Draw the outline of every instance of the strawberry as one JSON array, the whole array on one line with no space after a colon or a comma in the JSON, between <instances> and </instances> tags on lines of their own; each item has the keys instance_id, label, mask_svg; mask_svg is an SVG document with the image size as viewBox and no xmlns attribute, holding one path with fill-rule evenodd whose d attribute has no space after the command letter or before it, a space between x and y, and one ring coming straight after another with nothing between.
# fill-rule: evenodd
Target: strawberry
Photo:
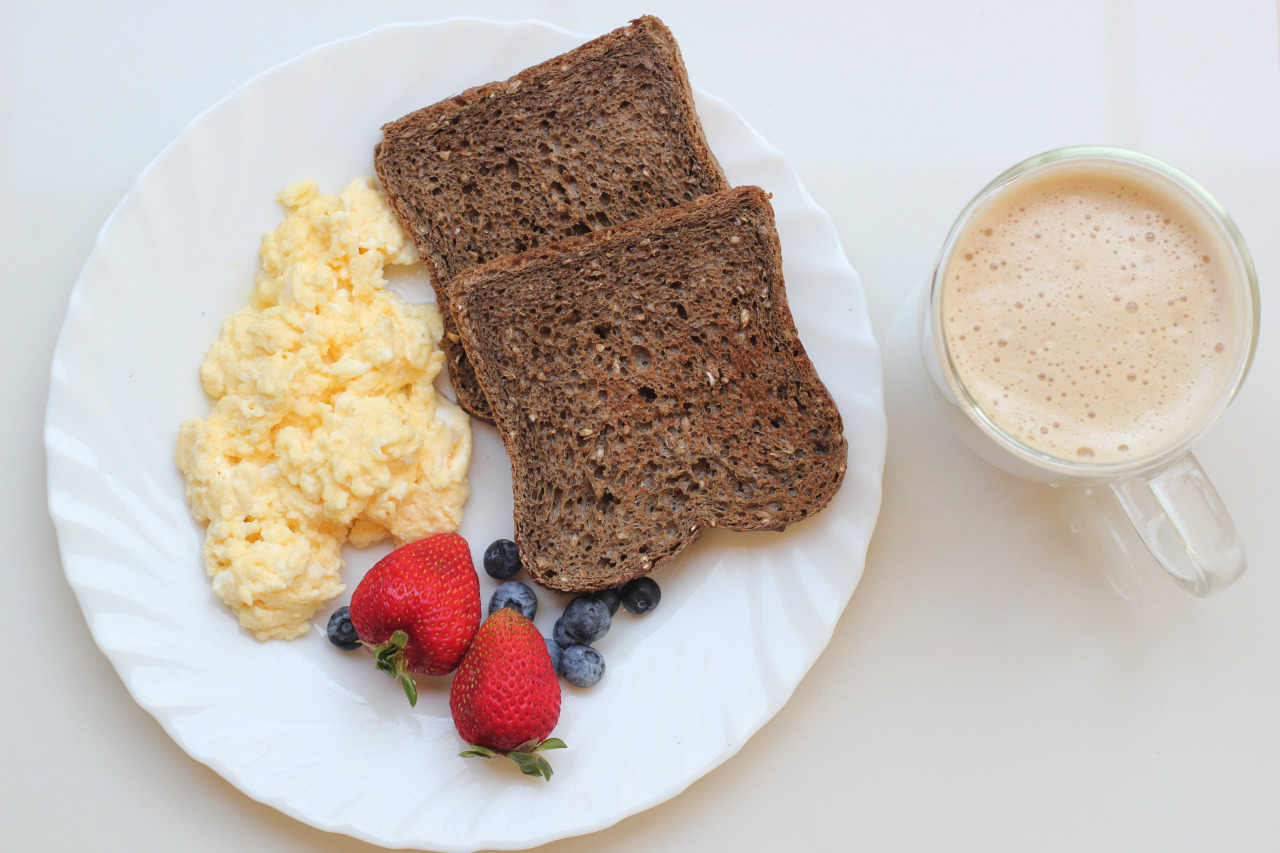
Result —
<instances>
[{"instance_id":1,"label":"strawberry","mask_svg":"<svg viewBox=\"0 0 1280 853\"><path fill-rule=\"evenodd\" d=\"M449 705L458 733L471 747L460 756L490 758L505 754L515 761L526 775L551 777L551 766L537 751L566 746L558 738L547 738L559 719L561 700L560 686L543 637L531 621L511 608L500 608L482 624L452 681Z\"/></svg>"},{"instance_id":2,"label":"strawberry","mask_svg":"<svg viewBox=\"0 0 1280 853\"><path fill-rule=\"evenodd\" d=\"M479 581L467 542L456 533L444 533L406 544L386 556L370 569L351 594L350 617L360 642L372 650L377 668L400 681L411 704L416 706L417 688L409 673L443 675L455 670L476 634L480 616Z\"/></svg>"}]
</instances>

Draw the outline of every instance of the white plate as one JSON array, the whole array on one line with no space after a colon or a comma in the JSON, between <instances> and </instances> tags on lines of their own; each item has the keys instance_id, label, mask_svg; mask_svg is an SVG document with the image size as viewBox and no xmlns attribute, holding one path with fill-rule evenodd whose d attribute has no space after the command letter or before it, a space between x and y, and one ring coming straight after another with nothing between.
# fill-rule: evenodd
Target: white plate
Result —
<instances>
[{"instance_id":1,"label":"white plate","mask_svg":"<svg viewBox=\"0 0 1280 853\"><path fill-rule=\"evenodd\" d=\"M550 782L521 777L512 763L463 760L447 709L447 679L424 679L417 709L361 655L340 653L324 640L324 611L310 634L296 641L258 643L213 596L200 557L203 529L190 518L172 452L179 421L208 412L196 371L224 316L246 303L262 234L281 220L274 193L293 180L315 178L324 192L338 192L352 177L372 175L372 149L382 123L476 84L506 77L587 39L545 24L455 19L436 24L391 26L317 49L256 77L196 119L146 170L106 223L75 288L53 361L46 425L50 503L66 572L95 639L137 700L187 752L252 797L312 825L387 846L452 851L526 847L602 828L673 796L735 753L785 702L824 647L859 580L878 510L886 437L879 352L869 326L863 292L828 216L812 201L787 161L722 101L699 90L696 102L709 139L732 184L757 183L773 194L791 307L806 347L841 409L851 450L846 482L829 509L782 534L713 532L656 575L665 593L659 609L644 618L620 615L600 646L609 666L605 680L589 691L566 687L558 734L570 748L550 754L556 773ZM477 424L472 496L462 530L477 555L489 541L510 534L510 469L496 433ZM381 553L347 551L349 589ZM547 633L564 600L540 591L539 627Z\"/></svg>"}]
</instances>

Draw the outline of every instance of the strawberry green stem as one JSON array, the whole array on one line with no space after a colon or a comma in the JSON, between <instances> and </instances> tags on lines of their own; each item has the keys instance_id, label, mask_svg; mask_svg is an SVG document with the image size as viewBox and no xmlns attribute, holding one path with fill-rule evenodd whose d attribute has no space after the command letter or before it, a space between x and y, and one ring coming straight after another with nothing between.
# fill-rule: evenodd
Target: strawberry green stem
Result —
<instances>
[{"instance_id":1,"label":"strawberry green stem","mask_svg":"<svg viewBox=\"0 0 1280 853\"><path fill-rule=\"evenodd\" d=\"M416 706L417 696L417 687L410 674L403 666L404 649L408 641L408 634L402 630L396 630L386 642L377 645L365 643L373 654L374 662L377 669L400 681L411 706Z\"/></svg>"},{"instance_id":2,"label":"strawberry green stem","mask_svg":"<svg viewBox=\"0 0 1280 853\"><path fill-rule=\"evenodd\" d=\"M550 763L541 755L537 754L539 751L566 747L565 743L558 738L548 738L540 742L530 741L505 753L477 745L471 745L468 750L459 753L459 757L475 757L491 759L504 755L515 762L520 768L522 773L529 776L541 776L548 781L553 773Z\"/></svg>"}]
</instances>

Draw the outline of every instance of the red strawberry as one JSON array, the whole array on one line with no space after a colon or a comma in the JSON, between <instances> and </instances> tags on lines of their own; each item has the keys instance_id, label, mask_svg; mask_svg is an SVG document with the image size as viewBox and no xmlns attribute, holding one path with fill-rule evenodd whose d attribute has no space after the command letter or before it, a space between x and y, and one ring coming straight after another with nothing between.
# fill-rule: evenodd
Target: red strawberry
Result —
<instances>
[{"instance_id":1,"label":"red strawberry","mask_svg":"<svg viewBox=\"0 0 1280 853\"><path fill-rule=\"evenodd\" d=\"M456 668L474 638L480 619L479 581L467 542L456 533L438 534L400 547L375 564L356 587L351 599L350 616L359 639L373 651L377 668L400 681L411 703L416 705L417 688L409 674L445 675Z\"/></svg>"},{"instance_id":2,"label":"red strawberry","mask_svg":"<svg viewBox=\"0 0 1280 853\"><path fill-rule=\"evenodd\" d=\"M459 735L472 747L461 756L492 758L502 753L515 760L525 774L549 779L552 772L549 763L535 751L565 747L561 740L547 737L558 721L561 703L561 689L543 637L530 620L510 608L499 608L482 624L452 681L449 706Z\"/></svg>"}]
</instances>

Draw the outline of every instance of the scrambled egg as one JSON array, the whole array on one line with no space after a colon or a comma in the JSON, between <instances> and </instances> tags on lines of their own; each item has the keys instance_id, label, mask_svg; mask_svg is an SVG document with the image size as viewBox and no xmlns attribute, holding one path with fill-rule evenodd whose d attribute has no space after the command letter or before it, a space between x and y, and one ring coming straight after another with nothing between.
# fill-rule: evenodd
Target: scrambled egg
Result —
<instances>
[{"instance_id":1,"label":"scrambled egg","mask_svg":"<svg viewBox=\"0 0 1280 853\"><path fill-rule=\"evenodd\" d=\"M337 196L321 195L313 181L286 186L278 198L288 212L280 227L263 237L260 271L249 307L229 317L199 370L203 387L213 400L209 417L182 422L175 452L194 517L209 524L203 553L214 591L259 640L304 635L315 612L345 590L339 574L344 540L361 548L389 537L399 544L458 527L469 492L470 428L468 416L436 391L432 382L443 366L442 323L435 306L411 304L383 287L385 266L416 262L416 255L379 188L359 178Z\"/></svg>"}]
</instances>

